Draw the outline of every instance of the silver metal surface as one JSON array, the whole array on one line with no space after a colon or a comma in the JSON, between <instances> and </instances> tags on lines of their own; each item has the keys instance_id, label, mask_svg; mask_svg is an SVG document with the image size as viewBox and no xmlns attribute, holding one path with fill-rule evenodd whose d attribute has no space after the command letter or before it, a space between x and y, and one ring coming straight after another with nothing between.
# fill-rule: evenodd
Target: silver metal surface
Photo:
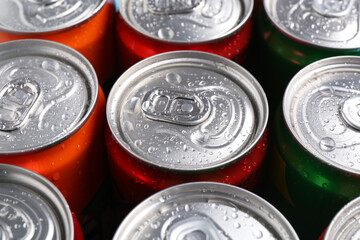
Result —
<instances>
[{"instance_id":1,"label":"silver metal surface","mask_svg":"<svg viewBox=\"0 0 360 240\"><path fill-rule=\"evenodd\" d=\"M327 230L325 235L324 240L340 240L359 239L360 237L360 196L350 202L346 205L339 211L331 222L331 223Z\"/></svg>"},{"instance_id":2,"label":"silver metal surface","mask_svg":"<svg viewBox=\"0 0 360 240\"><path fill-rule=\"evenodd\" d=\"M22 40L0 44L0 155L37 151L50 147L66 139L76 132L86 121L92 112L97 99L98 89L98 84L95 72L89 62L81 55L72 49L57 43L39 40Z\"/></svg>"},{"instance_id":3,"label":"silver metal surface","mask_svg":"<svg viewBox=\"0 0 360 240\"><path fill-rule=\"evenodd\" d=\"M12 165L0 164L0 239L8 240L15 239L47 239L52 240L65 239L74 240L74 230L72 216L68 205L58 189L51 183L43 177L31 171L18 167Z\"/></svg>"},{"instance_id":4,"label":"silver metal surface","mask_svg":"<svg viewBox=\"0 0 360 240\"><path fill-rule=\"evenodd\" d=\"M356 0L280 0L264 0L264 6L268 16L273 23L278 29L291 38L301 42L320 47L335 49L355 49L360 48L360 2Z\"/></svg>"},{"instance_id":5,"label":"silver metal surface","mask_svg":"<svg viewBox=\"0 0 360 240\"><path fill-rule=\"evenodd\" d=\"M184 1L152 0L118 0L119 11L122 17L132 28L150 38L160 41L171 43L195 43L212 41L224 38L238 31L246 22L250 16L253 8L253 0L190 0Z\"/></svg>"},{"instance_id":6,"label":"silver metal surface","mask_svg":"<svg viewBox=\"0 0 360 240\"><path fill-rule=\"evenodd\" d=\"M249 153L261 138L266 128L268 116L268 107L266 97L259 83L244 69L230 60L208 53L189 51L180 51L157 55L147 59L135 65L122 75L114 85L109 95L107 105L107 119L111 130L117 141L132 155L136 156L139 160L157 167L174 170L187 171L198 171L219 168L235 162Z\"/></svg>"},{"instance_id":7,"label":"silver metal surface","mask_svg":"<svg viewBox=\"0 0 360 240\"><path fill-rule=\"evenodd\" d=\"M298 239L296 233L288 222L274 207L258 196L250 192L240 188L225 184L205 182L196 182L175 186L155 194L141 203L126 217L117 230L112 240L168 239L193 239L206 240L245 239L282 239L284 240L289 239L294 240Z\"/></svg>"},{"instance_id":8,"label":"silver metal surface","mask_svg":"<svg viewBox=\"0 0 360 240\"><path fill-rule=\"evenodd\" d=\"M356 174L360 174L360 154L359 156L360 145L360 57L343 56L325 59L314 63L306 67L302 70L292 79L285 92L283 104L283 110L286 122L292 133L299 143L321 161L333 166L348 173Z\"/></svg>"},{"instance_id":9,"label":"silver metal surface","mask_svg":"<svg viewBox=\"0 0 360 240\"><path fill-rule=\"evenodd\" d=\"M90 19L99 12L106 3L106 0L0 0L0 30L16 34L36 34L62 31L78 25Z\"/></svg>"}]
</instances>

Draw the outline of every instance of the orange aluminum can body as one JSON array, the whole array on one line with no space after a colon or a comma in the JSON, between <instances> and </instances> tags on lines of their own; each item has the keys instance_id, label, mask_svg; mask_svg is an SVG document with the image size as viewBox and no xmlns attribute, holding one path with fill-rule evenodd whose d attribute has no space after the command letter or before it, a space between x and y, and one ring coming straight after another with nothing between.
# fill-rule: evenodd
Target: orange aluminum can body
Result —
<instances>
[{"instance_id":1,"label":"orange aluminum can body","mask_svg":"<svg viewBox=\"0 0 360 240\"><path fill-rule=\"evenodd\" d=\"M68 46L78 51L86 57L90 61L96 72L101 85L110 78L116 76L116 63L117 61L115 41L115 6L112 0L97 0L101 6L101 9L94 13L89 14L82 22L69 27L44 32L41 28L37 32L13 31L0 27L0 43L14 40L29 39L40 39L58 42ZM27 1L24 5L29 4Z\"/></svg>"},{"instance_id":2,"label":"orange aluminum can body","mask_svg":"<svg viewBox=\"0 0 360 240\"><path fill-rule=\"evenodd\" d=\"M39 40L21 40L0 44L0 52L6 52L0 58L0 62L8 61L8 64L0 65L0 69L7 69L0 73L2 80L0 84L0 110L6 113L6 109L13 109L18 106L25 94L27 98L24 104L29 109L29 114L18 127L10 128L8 122L9 117L0 116L0 140L2 144L0 148L0 163L10 164L20 166L36 172L50 180L63 194L71 208L79 218L81 211L89 204L105 178L106 168L104 159L105 149L104 141L105 97L97 81L95 72L88 61L79 53L68 47L54 42ZM31 100L31 96L38 93L39 97L33 105L26 105ZM27 92L31 84L40 86L33 92ZM60 133L53 139L48 136L57 131ZM67 125L73 115L77 122ZM84 95L84 99L77 102L78 97ZM53 81L55 87L46 87ZM67 76L66 80L61 80L59 76ZM68 69L76 69L77 75ZM50 93L57 97L50 98ZM19 80L22 85L17 88ZM12 142L6 141L6 138L10 138ZM80 102L84 108L78 107ZM13 115L19 112L13 110ZM6 96L5 91L11 92ZM85 79L80 81L81 75ZM83 85L78 84L85 81ZM91 82L87 87L87 82ZM31 63L28 67L27 62Z\"/></svg>"}]
</instances>

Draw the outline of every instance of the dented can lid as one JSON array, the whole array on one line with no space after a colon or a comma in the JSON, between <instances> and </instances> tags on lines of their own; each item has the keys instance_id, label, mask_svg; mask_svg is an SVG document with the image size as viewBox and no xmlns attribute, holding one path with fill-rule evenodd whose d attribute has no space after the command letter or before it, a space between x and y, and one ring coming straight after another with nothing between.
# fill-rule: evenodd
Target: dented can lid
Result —
<instances>
[{"instance_id":1,"label":"dented can lid","mask_svg":"<svg viewBox=\"0 0 360 240\"><path fill-rule=\"evenodd\" d=\"M132 0L118 0L119 11L123 19L134 29L140 33L152 39L169 43L192 43L207 42L222 39L238 31L248 20L252 12L254 3L253 0L228 0L224 1L212 0L193 0L183 1L151 0L142 1Z\"/></svg>"},{"instance_id":2,"label":"dented can lid","mask_svg":"<svg viewBox=\"0 0 360 240\"><path fill-rule=\"evenodd\" d=\"M65 199L58 189L49 181L40 175L26 169L12 165L0 164L0 239L7 239L74 239L74 227L71 212Z\"/></svg>"},{"instance_id":3,"label":"dented can lid","mask_svg":"<svg viewBox=\"0 0 360 240\"><path fill-rule=\"evenodd\" d=\"M214 169L233 163L250 152L261 138L266 128L268 117L268 105L264 91L254 77L238 64L217 55L202 52L190 51L176 51L157 55L149 58L135 65L123 74L114 85L109 95L107 103L107 120L113 135L120 145L139 160L151 165L171 170L188 171L196 171Z\"/></svg>"},{"instance_id":4,"label":"dented can lid","mask_svg":"<svg viewBox=\"0 0 360 240\"><path fill-rule=\"evenodd\" d=\"M360 237L360 196L347 204L338 212L331 222L327 230L325 235L324 240L336 240L359 239Z\"/></svg>"},{"instance_id":5,"label":"dented can lid","mask_svg":"<svg viewBox=\"0 0 360 240\"><path fill-rule=\"evenodd\" d=\"M66 46L53 42L41 40L21 40L0 44L0 155L25 153L46 149L63 141L76 132L87 120L93 111L98 95L98 84L95 72L91 65L81 54Z\"/></svg>"},{"instance_id":6,"label":"dented can lid","mask_svg":"<svg viewBox=\"0 0 360 240\"><path fill-rule=\"evenodd\" d=\"M74 27L87 21L99 12L106 3L107 0L2 0L0 3L0 30L16 34L35 34L60 31Z\"/></svg>"},{"instance_id":7,"label":"dented can lid","mask_svg":"<svg viewBox=\"0 0 360 240\"><path fill-rule=\"evenodd\" d=\"M141 203L126 217L117 230L112 240L139 239L238 239L240 235L242 239L288 239L294 240L299 238L292 227L279 211L267 202L258 196L246 190L226 184L205 182L196 182L179 185L169 188L155 194Z\"/></svg>"},{"instance_id":8,"label":"dented can lid","mask_svg":"<svg viewBox=\"0 0 360 240\"><path fill-rule=\"evenodd\" d=\"M283 102L283 112L287 125L295 139L308 151L319 160L339 170L358 175L360 174L359 148L360 136L360 57L354 56L343 56L339 57L333 57L318 61L304 68L297 74L293 78L286 89Z\"/></svg>"},{"instance_id":9,"label":"dented can lid","mask_svg":"<svg viewBox=\"0 0 360 240\"><path fill-rule=\"evenodd\" d=\"M301 42L320 47L335 49L355 49L360 48L360 36L359 32L360 26L360 2L356 0L305 0L301 1L297 0L264 0L264 7L269 18L278 29L291 38Z\"/></svg>"}]
</instances>

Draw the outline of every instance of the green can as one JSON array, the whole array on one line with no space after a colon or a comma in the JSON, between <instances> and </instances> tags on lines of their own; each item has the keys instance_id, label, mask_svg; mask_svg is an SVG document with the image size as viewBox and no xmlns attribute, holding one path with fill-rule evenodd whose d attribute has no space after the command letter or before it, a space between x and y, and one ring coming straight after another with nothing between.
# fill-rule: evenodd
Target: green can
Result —
<instances>
[{"instance_id":1,"label":"green can","mask_svg":"<svg viewBox=\"0 0 360 240\"><path fill-rule=\"evenodd\" d=\"M274 148L268 173L277 190L287 202L287 206L285 215L291 222L301 239L314 239L320 235L336 212L346 203L360 195L360 57L354 56L339 56L324 59L309 65L296 74L289 84L284 94L282 109L279 108L274 120Z\"/></svg>"},{"instance_id":2,"label":"green can","mask_svg":"<svg viewBox=\"0 0 360 240\"><path fill-rule=\"evenodd\" d=\"M360 36L359 32L360 26L359 21L360 13L360 9L359 1L349 0L336 1L330 0L263 0L263 8L257 16L257 30L259 40L262 46L258 59L261 63L262 69L259 70L261 76L258 77L270 99L274 102L275 106L281 101L281 97L288 83L295 74L304 67L311 63L324 58L341 55L360 55Z\"/></svg>"}]
</instances>

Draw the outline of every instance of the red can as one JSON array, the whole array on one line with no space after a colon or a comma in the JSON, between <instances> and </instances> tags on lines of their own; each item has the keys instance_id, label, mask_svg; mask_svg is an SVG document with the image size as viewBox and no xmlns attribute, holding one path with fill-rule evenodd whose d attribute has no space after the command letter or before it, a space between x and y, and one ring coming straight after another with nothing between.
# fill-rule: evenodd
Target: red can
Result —
<instances>
[{"instance_id":1,"label":"red can","mask_svg":"<svg viewBox=\"0 0 360 240\"><path fill-rule=\"evenodd\" d=\"M253 27L253 22L251 16L254 4L253 0L231 0L219 2L215 1L156 1L152 0L143 2L128 0L118 0L119 11L116 24L118 47L120 54L119 59L123 68L126 69L141 60L160 53L179 50L193 50L209 52L243 63L249 46Z\"/></svg>"},{"instance_id":2,"label":"red can","mask_svg":"<svg viewBox=\"0 0 360 240\"><path fill-rule=\"evenodd\" d=\"M136 203L157 191L180 183L198 181L213 181L231 184L253 189L262 173L267 146L266 128L268 116L268 107L266 97L260 85L244 68L229 60L214 54L192 51L179 51L160 54L149 58L135 65L123 74L114 85L108 98L106 113L109 126L106 133L106 141L111 171L119 189L126 201Z\"/></svg>"},{"instance_id":3,"label":"red can","mask_svg":"<svg viewBox=\"0 0 360 240\"><path fill-rule=\"evenodd\" d=\"M117 73L115 33L115 8L113 0L94 0L82 1L60 0L36 0L26 1L8 0L1 3L0 16L0 43L13 40L26 39L41 39L59 42L77 50L87 58L96 70L100 84L102 84Z\"/></svg>"},{"instance_id":4,"label":"red can","mask_svg":"<svg viewBox=\"0 0 360 240\"><path fill-rule=\"evenodd\" d=\"M55 239L82 240L84 239L82 231L76 217L71 211L65 199L58 189L49 181L40 175L26 169L12 165L0 164L0 201L1 223L1 235L2 239Z\"/></svg>"},{"instance_id":5,"label":"red can","mask_svg":"<svg viewBox=\"0 0 360 240\"><path fill-rule=\"evenodd\" d=\"M95 72L89 62L80 54L67 46L53 42L41 40L20 40L0 44L0 163L16 165L29 169L42 175L54 183L65 197L71 208L79 218L80 213L92 199L104 180L106 170L104 136L105 104L105 98L98 84Z\"/></svg>"}]
</instances>

